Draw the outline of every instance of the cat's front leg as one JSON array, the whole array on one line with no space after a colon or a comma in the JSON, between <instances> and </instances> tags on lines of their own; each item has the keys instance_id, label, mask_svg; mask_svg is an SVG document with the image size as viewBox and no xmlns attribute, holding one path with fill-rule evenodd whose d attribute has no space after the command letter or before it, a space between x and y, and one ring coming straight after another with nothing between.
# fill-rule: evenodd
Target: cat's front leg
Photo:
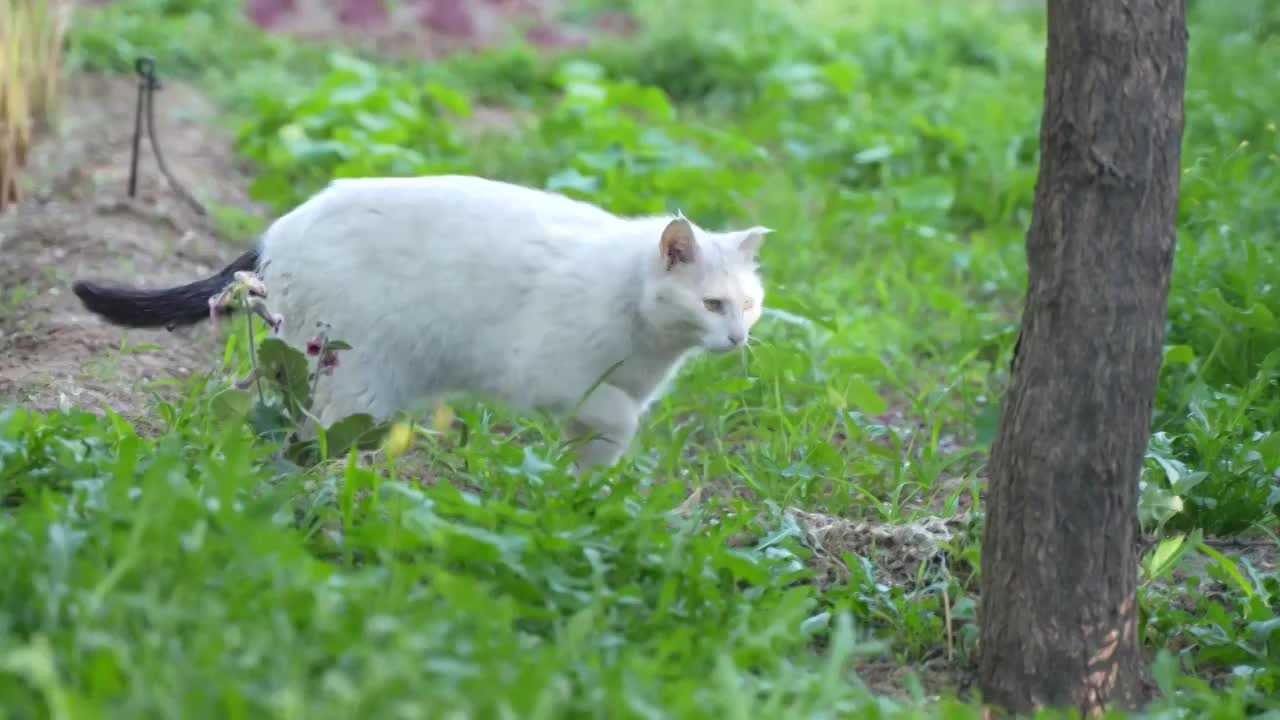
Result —
<instances>
[{"instance_id":1,"label":"cat's front leg","mask_svg":"<svg viewBox=\"0 0 1280 720\"><path fill-rule=\"evenodd\" d=\"M580 443L577 452L576 471L581 473L595 466L609 467L615 464L627 448L636 432L640 410L638 403L620 388L603 382L581 404L569 425L570 440Z\"/></svg>"}]
</instances>

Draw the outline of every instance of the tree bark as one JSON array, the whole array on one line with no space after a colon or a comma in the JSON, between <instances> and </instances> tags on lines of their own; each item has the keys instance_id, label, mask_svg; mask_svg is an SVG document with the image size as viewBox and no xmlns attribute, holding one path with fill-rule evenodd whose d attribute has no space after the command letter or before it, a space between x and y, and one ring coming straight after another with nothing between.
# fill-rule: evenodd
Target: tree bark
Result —
<instances>
[{"instance_id":1,"label":"tree bark","mask_svg":"<svg viewBox=\"0 0 1280 720\"><path fill-rule=\"evenodd\" d=\"M1185 0L1049 0L1045 95L1041 127L1041 159L1030 229L1027 235L1028 288L1019 341L991 455L981 574L979 682L986 701L1018 713L1041 707L1074 707L1091 716L1109 704L1132 708L1146 699L1145 673L1136 635L1137 559L1133 551L1137 514L1137 482L1150 431L1150 419L1161 359L1168 290L1175 246L1187 46Z\"/></svg>"}]
</instances>

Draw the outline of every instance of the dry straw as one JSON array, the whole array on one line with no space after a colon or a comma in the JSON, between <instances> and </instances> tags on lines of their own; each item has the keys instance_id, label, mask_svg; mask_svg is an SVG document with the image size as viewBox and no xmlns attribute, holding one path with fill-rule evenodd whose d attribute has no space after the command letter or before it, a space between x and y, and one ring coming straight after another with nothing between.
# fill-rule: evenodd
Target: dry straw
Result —
<instances>
[{"instance_id":1,"label":"dry straw","mask_svg":"<svg viewBox=\"0 0 1280 720\"><path fill-rule=\"evenodd\" d=\"M19 200L18 174L25 165L33 136L44 129L55 111L62 70L63 44L72 6L71 0L0 0L0 211Z\"/></svg>"}]
</instances>

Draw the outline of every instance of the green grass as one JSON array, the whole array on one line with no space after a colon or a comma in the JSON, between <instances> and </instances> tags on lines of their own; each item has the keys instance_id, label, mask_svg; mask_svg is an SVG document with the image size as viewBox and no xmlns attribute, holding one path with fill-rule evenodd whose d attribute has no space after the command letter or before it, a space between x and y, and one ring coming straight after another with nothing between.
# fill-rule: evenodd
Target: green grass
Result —
<instances>
[{"instance_id":1,"label":"green grass","mask_svg":"<svg viewBox=\"0 0 1280 720\"><path fill-rule=\"evenodd\" d=\"M471 172L558 189L626 214L681 209L704 225L763 224L776 229L762 252L770 308L747 354L697 360L648 418L609 495L567 477L561 436L549 419L467 404L445 434L422 434L413 454L396 463L336 453L324 462L295 465L253 430L271 425L221 379L246 368L243 333L234 335L223 369L153 408L160 434L142 437L122 417L10 410L0 421L0 717L980 717L976 704L878 698L857 673L875 663L938 668L959 679L972 667L978 535L970 529L904 587L884 583L877 554L836 556L848 570L835 584L814 582L815 555L788 508L885 523L961 512L979 485L1025 288L1023 247L1037 167L1044 17L991 1L942 6L923 0L767 2L744 14L738 0L632 3L650 30L638 39L553 55L512 47L426 65L385 62L257 34L226 3L138 0L81 15L69 56L79 67L121 70L143 48L223 101L241 153L256 162L254 197L282 212L337 175ZM1271 248L1280 225L1276 98L1280 96L1280 9L1265 0L1193 2L1182 203L1166 352L1142 494L1142 522L1158 536L1141 588L1144 644L1157 656L1158 710L1224 718L1280 709L1280 574L1184 536L1274 533L1280 497L1280 267ZM481 104L527 112L532 122L508 136L474 137L467 118ZM1173 582L1167 574L1176 560L1202 556L1205 577ZM689 515L672 515L693 487L706 493ZM586 17L602 4L579 1L572 11Z\"/></svg>"}]
</instances>

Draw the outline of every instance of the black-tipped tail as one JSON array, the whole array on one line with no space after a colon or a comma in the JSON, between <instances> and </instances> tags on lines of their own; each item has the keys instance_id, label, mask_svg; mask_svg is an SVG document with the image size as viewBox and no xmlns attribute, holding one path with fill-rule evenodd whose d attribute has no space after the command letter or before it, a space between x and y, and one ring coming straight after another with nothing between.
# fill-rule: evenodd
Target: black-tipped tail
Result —
<instances>
[{"instance_id":1,"label":"black-tipped tail","mask_svg":"<svg viewBox=\"0 0 1280 720\"><path fill-rule=\"evenodd\" d=\"M174 327L194 324L210 317L209 299L224 290L233 281L236 271L256 271L259 255L256 248L242 255L214 276L178 287L154 290L108 286L86 281L76 281L71 288L87 309L115 325L136 328Z\"/></svg>"}]
</instances>

